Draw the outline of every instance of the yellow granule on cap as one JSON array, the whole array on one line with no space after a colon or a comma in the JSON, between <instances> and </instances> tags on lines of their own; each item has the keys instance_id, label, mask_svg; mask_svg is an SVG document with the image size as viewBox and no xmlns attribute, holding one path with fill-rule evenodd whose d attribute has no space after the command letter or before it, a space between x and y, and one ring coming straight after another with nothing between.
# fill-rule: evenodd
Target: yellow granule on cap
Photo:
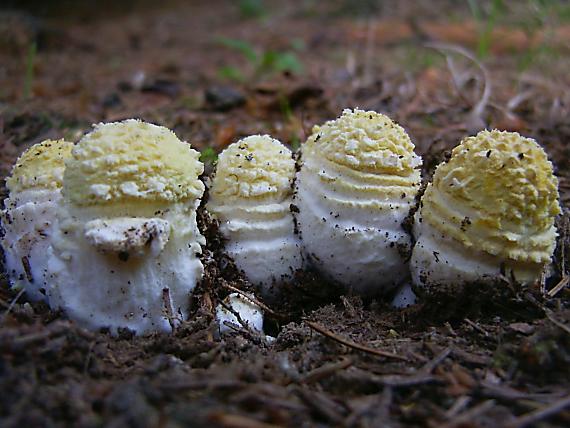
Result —
<instances>
[{"instance_id":1,"label":"yellow granule on cap","mask_svg":"<svg viewBox=\"0 0 570 428\"><path fill-rule=\"evenodd\" d=\"M306 143L305 152L317 151L331 162L345 166L357 171L379 174L388 174L405 176L411 174L417 166L421 165L421 160L414 152L414 145L403 128L384 115L373 111L353 110L345 109L340 117L313 128L313 133Z\"/></svg>"},{"instance_id":2,"label":"yellow granule on cap","mask_svg":"<svg viewBox=\"0 0 570 428\"><path fill-rule=\"evenodd\" d=\"M522 137L518 133L485 130L473 137L466 138L452 152L451 159L437 168L433 178L433 184L429 185L423 198L422 217L443 233L453 237L467 246L518 261L545 262L549 260L554 249L556 233L554 225L554 217L560 213L557 179L554 175L552 165L543 149L533 139Z\"/></svg>"},{"instance_id":3,"label":"yellow granule on cap","mask_svg":"<svg viewBox=\"0 0 570 428\"><path fill-rule=\"evenodd\" d=\"M79 205L106 204L137 200L162 201L172 202L202 197L204 185L198 178L203 171L203 165L199 160L199 153L188 144L179 140L175 134L167 128L132 119L119 122L98 124L93 131L83 137L73 150L71 159L67 162L64 180L64 195L73 203Z\"/></svg>"},{"instance_id":4,"label":"yellow granule on cap","mask_svg":"<svg viewBox=\"0 0 570 428\"><path fill-rule=\"evenodd\" d=\"M295 172L295 163L292 157L291 151L278 141L267 135L254 135L245 138L228 146L219 156L217 167L211 190L211 196L220 201L224 198L255 198L259 199L272 197L280 200L292 192L291 185Z\"/></svg>"},{"instance_id":5,"label":"yellow granule on cap","mask_svg":"<svg viewBox=\"0 0 570 428\"><path fill-rule=\"evenodd\" d=\"M59 140L46 140L38 144L34 145L24 152L13 167L11 176L6 179L6 184L9 191L14 193L33 188L58 189L62 187L63 174L65 160L70 157L73 146L73 143L61 139Z\"/></svg>"}]
</instances>

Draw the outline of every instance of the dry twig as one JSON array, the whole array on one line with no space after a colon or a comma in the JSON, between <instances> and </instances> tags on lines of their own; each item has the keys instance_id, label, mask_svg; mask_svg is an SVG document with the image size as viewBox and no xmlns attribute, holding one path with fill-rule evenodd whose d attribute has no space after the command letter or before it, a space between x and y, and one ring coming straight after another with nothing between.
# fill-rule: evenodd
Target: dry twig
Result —
<instances>
[{"instance_id":1,"label":"dry twig","mask_svg":"<svg viewBox=\"0 0 570 428\"><path fill-rule=\"evenodd\" d=\"M557 285L547 292L547 294L550 298L554 297L563 289L570 283L570 276L565 275Z\"/></svg>"},{"instance_id":2,"label":"dry twig","mask_svg":"<svg viewBox=\"0 0 570 428\"><path fill-rule=\"evenodd\" d=\"M176 319L173 313L172 302L171 300L169 288L165 287L162 291L162 297L164 309L164 314L167 319L172 330L172 332L176 331L177 326L175 321Z\"/></svg>"},{"instance_id":3,"label":"dry twig","mask_svg":"<svg viewBox=\"0 0 570 428\"><path fill-rule=\"evenodd\" d=\"M311 321L305 320L304 322L312 329L325 336L350 348L358 350L374 355L382 357L395 359L403 361L409 361L406 357L389 352L367 347L363 345L356 343L350 340L337 335L329 331L320 325Z\"/></svg>"},{"instance_id":4,"label":"dry twig","mask_svg":"<svg viewBox=\"0 0 570 428\"><path fill-rule=\"evenodd\" d=\"M442 52L452 52L459 54L467 58L475 64L479 69L483 77L483 90L479 100L473 107L469 115L472 122L479 122L479 125L484 125L483 115L484 111L488 104L491 94L491 79L490 74L486 67L470 52L466 49L460 46L443 43L432 42L426 44L426 47L434 49ZM456 83L456 76L453 76L454 85ZM453 75L453 69L450 69Z\"/></svg>"},{"instance_id":5,"label":"dry twig","mask_svg":"<svg viewBox=\"0 0 570 428\"><path fill-rule=\"evenodd\" d=\"M343 370L351 366L353 363L352 359L348 358L342 358L340 361L333 363L323 365L309 372L303 376L300 380L301 383L311 383L319 381L323 379L332 375L338 371Z\"/></svg>"},{"instance_id":6,"label":"dry twig","mask_svg":"<svg viewBox=\"0 0 570 428\"><path fill-rule=\"evenodd\" d=\"M439 365L451 354L452 350L448 347L441 352L434 358L426 363L419 371L426 374L431 374L435 368Z\"/></svg>"},{"instance_id":7,"label":"dry twig","mask_svg":"<svg viewBox=\"0 0 570 428\"><path fill-rule=\"evenodd\" d=\"M479 386L480 389L478 393L486 397L508 402L531 401L538 403L546 403L555 399L559 398L564 394L558 393L525 393L505 385L495 384L488 382L482 382Z\"/></svg>"},{"instance_id":8,"label":"dry twig","mask_svg":"<svg viewBox=\"0 0 570 428\"><path fill-rule=\"evenodd\" d=\"M458 415L450 421L442 426L442 428L451 428L459 426L467 422L471 422L474 418L481 415L485 413L492 408L495 404L494 400L488 400Z\"/></svg>"},{"instance_id":9,"label":"dry twig","mask_svg":"<svg viewBox=\"0 0 570 428\"><path fill-rule=\"evenodd\" d=\"M229 428L275 428L279 425L270 424L253 419L249 417L237 414L221 413L214 413L209 416L209 420L213 422L219 426Z\"/></svg>"},{"instance_id":10,"label":"dry twig","mask_svg":"<svg viewBox=\"0 0 570 428\"><path fill-rule=\"evenodd\" d=\"M469 319L470 318L465 318L464 321L473 328L481 333L486 337L490 336L489 335L489 333L487 331L477 324Z\"/></svg>"},{"instance_id":11,"label":"dry twig","mask_svg":"<svg viewBox=\"0 0 570 428\"><path fill-rule=\"evenodd\" d=\"M554 324L558 327L563 330L567 333L570 334L570 327L569 327L555 318L554 317L551 311L545 308L544 307L545 314L548 319Z\"/></svg>"},{"instance_id":12,"label":"dry twig","mask_svg":"<svg viewBox=\"0 0 570 428\"><path fill-rule=\"evenodd\" d=\"M8 315L14 307L21 296L24 294L25 290L23 287L17 294L14 298L10 303L5 313L4 312L3 321L4 321L7 319Z\"/></svg>"},{"instance_id":13,"label":"dry twig","mask_svg":"<svg viewBox=\"0 0 570 428\"><path fill-rule=\"evenodd\" d=\"M506 425L509 428L521 428L529 426L555 415L570 406L570 396L567 396L559 400L542 408L528 413L517 418L513 421Z\"/></svg>"}]
</instances>

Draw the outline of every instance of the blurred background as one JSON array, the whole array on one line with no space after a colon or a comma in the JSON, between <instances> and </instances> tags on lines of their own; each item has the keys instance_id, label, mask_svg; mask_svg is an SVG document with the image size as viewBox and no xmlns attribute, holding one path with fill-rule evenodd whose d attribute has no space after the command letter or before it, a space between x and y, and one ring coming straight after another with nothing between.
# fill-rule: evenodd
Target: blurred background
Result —
<instances>
[{"instance_id":1,"label":"blurred background","mask_svg":"<svg viewBox=\"0 0 570 428\"><path fill-rule=\"evenodd\" d=\"M338 1L297 0L291 1L238 0L179 1L175 0L71 1L3 0L0 12L0 141L3 158L8 166L23 147L48 137L78 138L94 122L138 117L170 127L202 152L204 161L212 161L223 147L240 137L252 133L270 133L296 149L305 139L313 124L338 116L343 107L359 107L384 112L400 122L411 134L420 152L427 155L427 171L462 137L485 127L514 130L536 137L546 146L558 165L567 161L569 91L570 3L566 1L531 0L511 1L496 0Z\"/></svg>"}]
</instances>

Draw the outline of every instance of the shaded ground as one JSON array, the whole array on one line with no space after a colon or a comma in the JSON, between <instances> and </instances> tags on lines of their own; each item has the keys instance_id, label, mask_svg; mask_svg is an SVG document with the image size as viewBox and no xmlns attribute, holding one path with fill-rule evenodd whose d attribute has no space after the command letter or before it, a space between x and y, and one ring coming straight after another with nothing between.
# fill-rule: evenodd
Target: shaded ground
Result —
<instances>
[{"instance_id":1,"label":"shaded ground","mask_svg":"<svg viewBox=\"0 0 570 428\"><path fill-rule=\"evenodd\" d=\"M205 162L215 159L215 153L244 134L270 133L296 149L315 123L337 116L342 108L358 106L388 113L409 131L425 161L425 177L461 138L485 126L519 131L543 143L555 165L564 206L570 203L569 137L570 79L567 74L570 33L567 4L535 2L494 10L491 3L478 11L451 1L423 2L302 2L262 5L255 1L175 3L128 2L114 8L63 10L28 1L30 11L0 12L0 172L4 177L18 154L32 143L63 135L76 141L92 122L137 116L169 127L204 153ZM504 280L492 288L471 288L462 296L441 296L409 309L394 312L384 302L366 302L342 293L309 272L299 277L292 296L267 321L267 331L278 337L272 344L245 331L220 339L212 320L212 308L228 291L227 286L248 287L229 263L221 263L220 244L211 225L208 231L207 276L192 302L195 318L170 336L111 338L108 334L85 332L41 305L30 305L24 299L0 287L0 425L5 426L210 426L243 427L332 425L337 426L569 426L570 340L568 288L543 298L540 287L518 290ZM551 291L568 273L568 218L560 220L560 240L554 277L544 286ZM478 22L479 12L490 19L491 25Z\"/></svg>"}]
</instances>

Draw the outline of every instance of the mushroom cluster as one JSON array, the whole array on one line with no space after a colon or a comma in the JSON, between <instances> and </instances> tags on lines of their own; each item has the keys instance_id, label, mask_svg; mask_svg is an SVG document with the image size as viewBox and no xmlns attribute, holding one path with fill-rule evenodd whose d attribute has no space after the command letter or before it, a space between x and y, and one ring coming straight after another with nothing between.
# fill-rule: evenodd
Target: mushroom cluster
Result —
<instances>
[{"instance_id":1,"label":"mushroom cluster","mask_svg":"<svg viewBox=\"0 0 570 428\"><path fill-rule=\"evenodd\" d=\"M219 223L227 254L266 300L276 298L285 283L294 284L296 271L308 267L360 294L378 296L394 290L392 304L400 308L416 301L410 284L426 289L459 285L504 275L523 284L534 283L552 258L557 234L554 221L560 210L557 178L544 150L533 140L512 132L486 131L465 139L453 150L450 159L438 166L413 218L415 245L402 224L414 209L421 182L421 161L406 130L381 113L347 108L340 117L315 128L304 146L297 166L290 150L268 135L252 135L230 145L220 154L205 208ZM197 152L166 128L132 119L120 122L98 124L77 143L49 140L31 147L18 160L6 182L9 194L0 216L3 234L0 241L11 286L23 288L31 300L46 299L52 308L61 308L70 318L90 329L108 328L114 335L123 327L138 333L169 331L189 316L189 296L204 275L199 255L206 242L197 224L197 214L206 185L199 178L205 170ZM215 310L221 333L238 330L237 323L251 332L262 333L263 313L252 294L230 294Z\"/></svg>"}]
</instances>

